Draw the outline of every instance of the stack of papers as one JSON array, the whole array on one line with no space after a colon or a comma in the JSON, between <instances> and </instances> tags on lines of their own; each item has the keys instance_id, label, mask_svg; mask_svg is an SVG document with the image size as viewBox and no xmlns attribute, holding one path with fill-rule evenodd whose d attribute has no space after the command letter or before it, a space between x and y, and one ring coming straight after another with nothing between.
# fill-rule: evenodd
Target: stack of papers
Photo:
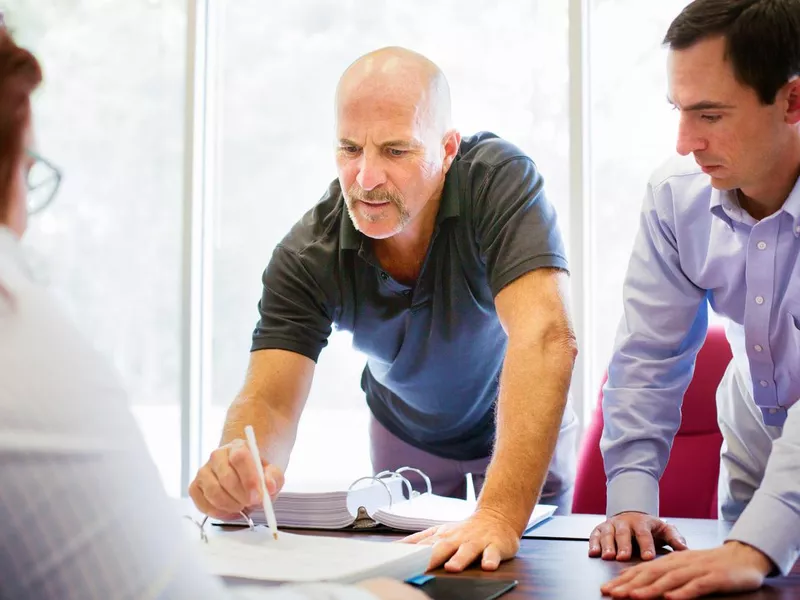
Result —
<instances>
[{"instance_id":1,"label":"stack of papers","mask_svg":"<svg viewBox=\"0 0 800 600\"><path fill-rule=\"evenodd\" d=\"M420 531L434 526L461 521L468 518L476 510L476 503L460 499L446 497L425 493L413 499L396 503L389 507L381 507L372 514L373 519L392 528L407 531ZM552 516L557 508L553 505L537 504L529 520L527 529Z\"/></svg>"},{"instance_id":2,"label":"stack of papers","mask_svg":"<svg viewBox=\"0 0 800 600\"><path fill-rule=\"evenodd\" d=\"M279 495L273 503L278 526L287 527L325 529L342 529L352 526L359 514L370 515L380 507L403 500L402 479L383 479L381 483L371 481L362 485L355 485L350 491L347 485L328 484L320 482L301 484L290 484ZM262 508L254 508L249 515L257 523L266 523Z\"/></svg>"}]
</instances>

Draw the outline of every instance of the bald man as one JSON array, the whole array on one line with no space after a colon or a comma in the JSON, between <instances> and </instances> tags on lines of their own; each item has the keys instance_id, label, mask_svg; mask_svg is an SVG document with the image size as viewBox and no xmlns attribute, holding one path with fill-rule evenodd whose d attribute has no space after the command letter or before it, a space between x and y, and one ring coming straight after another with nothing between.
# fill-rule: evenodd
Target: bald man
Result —
<instances>
[{"instance_id":1,"label":"bald man","mask_svg":"<svg viewBox=\"0 0 800 600\"><path fill-rule=\"evenodd\" d=\"M545 197L542 178L531 159L514 146L487 132L463 139L451 124L449 85L439 68L423 56L401 48L385 48L359 58L342 76L335 95L337 176L320 202L299 221L276 248L263 276L263 292L245 385L228 412L221 443L189 488L199 510L225 519L258 502L257 473L244 441L243 426L253 423L271 495L280 490L317 360L333 327L352 332L354 347L369 357L360 382L371 412L371 455L374 472L410 465L430 476L435 494L464 497L465 473L472 473L479 495L475 515L456 526L427 530L406 540L436 545L431 564L459 572L478 557L489 571L515 554L537 498L570 510L577 423L566 399L576 348L567 308L567 263L553 208Z\"/></svg>"}]
</instances>

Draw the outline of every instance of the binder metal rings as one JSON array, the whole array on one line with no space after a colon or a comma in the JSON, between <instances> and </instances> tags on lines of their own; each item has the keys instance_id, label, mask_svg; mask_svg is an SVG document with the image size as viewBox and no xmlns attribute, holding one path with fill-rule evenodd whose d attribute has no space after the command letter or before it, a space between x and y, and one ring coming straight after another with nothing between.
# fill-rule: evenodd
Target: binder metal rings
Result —
<instances>
[{"instance_id":1,"label":"binder metal rings","mask_svg":"<svg viewBox=\"0 0 800 600\"><path fill-rule=\"evenodd\" d=\"M350 484L348 491L351 491L359 482L369 480L373 480L379 483L384 487L389 498L389 506L391 507L393 499L391 492L389 488L385 482L377 476L366 476L357 479Z\"/></svg>"},{"instance_id":2,"label":"binder metal rings","mask_svg":"<svg viewBox=\"0 0 800 600\"><path fill-rule=\"evenodd\" d=\"M406 471L411 471L416 473L422 477L425 482L428 494L432 494L432 486L430 478L421 470L413 467L408 466L404 466L397 469L394 473L400 476L399 474ZM419 492L414 492L412 497L415 497L419 495Z\"/></svg>"},{"instance_id":3,"label":"binder metal rings","mask_svg":"<svg viewBox=\"0 0 800 600\"><path fill-rule=\"evenodd\" d=\"M430 479L424 472L416 468L408 466L403 466L394 471L390 470L386 470L379 473L374 476L376 478L381 478L385 477L394 478L401 478L404 482L408 492L409 500L419 496L421 494L414 490L413 486L409 480L400 473L408 471L414 472L420 475L425 482L427 489L427 493L432 494L432 487Z\"/></svg>"}]
</instances>

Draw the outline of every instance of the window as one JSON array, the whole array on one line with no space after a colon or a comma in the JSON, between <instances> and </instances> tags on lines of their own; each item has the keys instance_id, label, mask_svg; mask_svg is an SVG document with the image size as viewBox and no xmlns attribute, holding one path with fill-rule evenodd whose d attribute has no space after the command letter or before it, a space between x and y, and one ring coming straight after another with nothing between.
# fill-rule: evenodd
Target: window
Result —
<instances>
[{"instance_id":1,"label":"window","mask_svg":"<svg viewBox=\"0 0 800 600\"><path fill-rule=\"evenodd\" d=\"M217 85L220 153L213 266L213 397L205 434L204 457L218 442L225 410L242 384L249 352L250 336L258 316L256 306L261 290L261 275L274 247L296 220L316 202L336 175L333 152L333 95L338 78L351 61L370 50L397 44L425 54L443 69L451 85L455 124L464 135L487 129L517 144L531 155L545 176L549 198L559 211L562 233L568 243L568 142L567 1L512 1L490 4L480 0L461 1L376 3L370 0L268 4L255 0L239 0L223 4L219 40L220 78ZM335 334L322 354L287 475L300 480L338 472L344 478L361 476L370 470L367 433L368 413L359 382L365 359L350 349L348 335Z\"/></svg>"},{"instance_id":2,"label":"window","mask_svg":"<svg viewBox=\"0 0 800 600\"><path fill-rule=\"evenodd\" d=\"M677 117L667 102L666 52L660 45L669 25L689 1L683 0L649 3L632 0L594 0L591 4L589 61L591 94L591 193L594 272L589 294L593 346L590 350L593 377L588 386L591 397L592 386L598 386L610 358L617 327L622 314L622 287L630 253L638 227L640 210L648 179L653 170L675 153Z\"/></svg>"},{"instance_id":3,"label":"window","mask_svg":"<svg viewBox=\"0 0 800 600\"><path fill-rule=\"evenodd\" d=\"M135 0L113 3L96 0L9 0L5 15L21 42L36 51L45 68L46 84L35 100L38 141L42 153L64 170L63 190L52 208L32 221L27 243L41 258L40 272L56 289L85 332L116 365L130 393L130 401L170 493L180 493L181 452L206 456L218 442L225 410L242 385L261 291L261 275L278 240L317 201L336 174L333 153L333 93L340 73L359 55L386 45L402 45L425 54L440 65L451 83L455 123L464 134L491 130L527 150L542 171L568 247L570 235L569 172L569 137L568 0L511 0L490 5L482 0L379 3L369 0L287 3L197 1L210 8L208 38L216 59L202 73L210 79L210 153L204 168L215 184L208 192L209 212L203 287L208 361L202 375L204 404L201 445L181 436L181 397L186 398L180 359L188 344L182 333L184 269L184 186L187 13L197 0ZM591 0L589 62L591 187L593 280L583 301L589 303L591 381L585 383L590 398L607 364L621 310L622 284L647 178L652 170L674 152L676 118L666 101L665 53L659 45L667 26L688 0L647 3L631 0ZM367 445L368 411L358 381L366 359L350 349L348 335L335 333L322 354L289 472L292 478L363 475L369 468Z\"/></svg>"},{"instance_id":4,"label":"window","mask_svg":"<svg viewBox=\"0 0 800 600\"><path fill-rule=\"evenodd\" d=\"M36 136L40 152L64 171L61 191L52 207L32 219L26 241L36 257L38 275L52 286L88 337L116 366L129 393L130 402L169 493L178 495L181 452L180 423L180 352L181 246L186 0L132 0L111 3L94 0L14 0L5 3L6 18L19 42L35 52L45 70L45 82L34 101Z\"/></svg>"}]
</instances>

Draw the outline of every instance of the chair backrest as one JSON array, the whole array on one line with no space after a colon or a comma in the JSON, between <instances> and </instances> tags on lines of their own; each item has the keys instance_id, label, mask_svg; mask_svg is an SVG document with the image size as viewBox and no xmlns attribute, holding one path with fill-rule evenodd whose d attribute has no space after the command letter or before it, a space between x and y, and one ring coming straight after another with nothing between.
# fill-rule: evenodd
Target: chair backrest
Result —
<instances>
[{"instance_id":1,"label":"chair backrest","mask_svg":"<svg viewBox=\"0 0 800 600\"><path fill-rule=\"evenodd\" d=\"M662 517L717 518L717 486L719 471L719 456L722 439L716 420L716 390L732 357L730 348L722 327L710 327L704 344L698 354L693 378L684 397L681 425L676 435L668 464L660 482L660 511ZM580 451L572 509L574 513L606 514L606 477L599 445L603 427L602 402L602 388L606 378L604 377L593 419L584 436Z\"/></svg>"}]
</instances>

